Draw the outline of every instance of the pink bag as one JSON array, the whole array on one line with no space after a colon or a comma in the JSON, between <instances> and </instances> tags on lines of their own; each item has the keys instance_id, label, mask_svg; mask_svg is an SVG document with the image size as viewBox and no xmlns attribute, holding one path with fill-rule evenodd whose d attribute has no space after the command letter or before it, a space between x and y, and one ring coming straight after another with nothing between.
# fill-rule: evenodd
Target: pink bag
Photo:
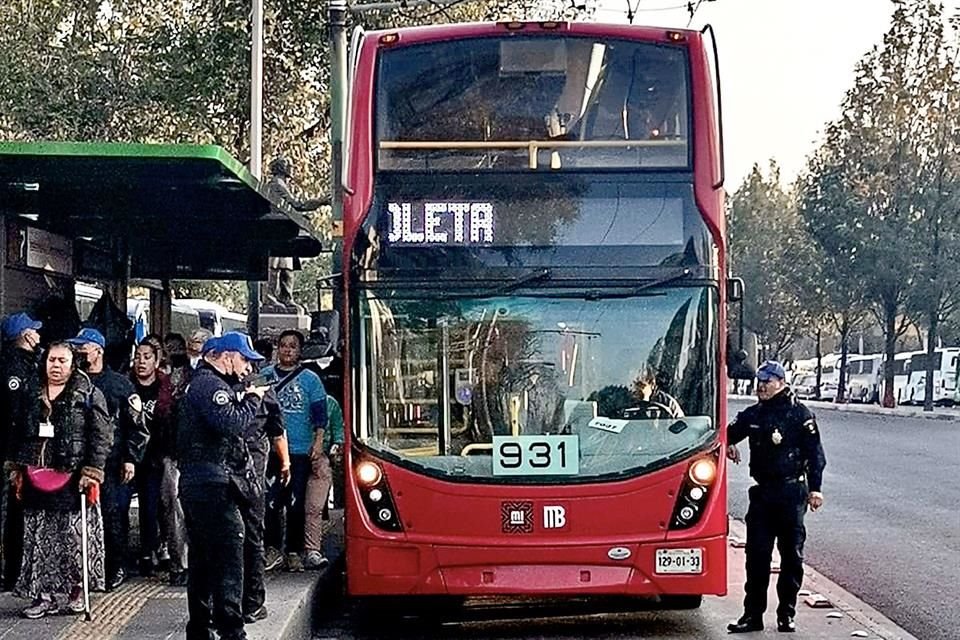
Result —
<instances>
[{"instance_id":1,"label":"pink bag","mask_svg":"<svg viewBox=\"0 0 960 640\"><path fill-rule=\"evenodd\" d=\"M38 491L44 493L53 493L59 491L65 487L72 477L72 473L57 470L43 466L47 441L45 439L41 446L40 457L39 461L41 466L27 465L26 470L26 476L32 487Z\"/></svg>"},{"instance_id":2,"label":"pink bag","mask_svg":"<svg viewBox=\"0 0 960 640\"><path fill-rule=\"evenodd\" d=\"M27 466L26 471L26 476L32 487L41 492L46 493L51 493L56 492L64 488L70 480L73 475L69 472L65 472L43 467Z\"/></svg>"}]
</instances>

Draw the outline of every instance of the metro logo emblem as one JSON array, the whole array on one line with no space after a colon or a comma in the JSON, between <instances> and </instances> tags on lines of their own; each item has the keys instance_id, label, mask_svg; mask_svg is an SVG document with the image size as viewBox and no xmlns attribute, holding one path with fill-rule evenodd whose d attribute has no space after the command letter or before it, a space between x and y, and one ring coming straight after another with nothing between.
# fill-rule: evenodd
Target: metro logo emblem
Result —
<instances>
[{"instance_id":1,"label":"metro logo emblem","mask_svg":"<svg viewBox=\"0 0 960 640\"><path fill-rule=\"evenodd\" d=\"M544 506L543 511L543 527L546 529L558 529L566 527L566 521L565 508L561 506Z\"/></svg>"},{"instance_id":2,"label":"metro logo emblem","mask_svg":"<svg viewBox=\"0 0 960 640\"><path fill-rule=\"evenodd\" d=\"M532 533L534 528L533 523L533 502L511 502L502 502L501 509L502 532L507 533Z\"/></svg>"}]
</instances>

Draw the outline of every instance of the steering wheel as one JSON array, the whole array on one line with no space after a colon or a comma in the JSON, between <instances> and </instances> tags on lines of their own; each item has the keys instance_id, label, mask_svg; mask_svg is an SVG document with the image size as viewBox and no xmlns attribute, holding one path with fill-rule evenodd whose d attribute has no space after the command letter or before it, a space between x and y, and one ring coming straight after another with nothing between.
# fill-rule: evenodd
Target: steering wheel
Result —
<instances>
[{"instance_id":1,"label":"steering wheel","mask_svg":"<svg viewBox=\"0 0 960 640\"><path fill-rule=\"evenodd\" d=\"M633 407L624 410L624 417L627 419L660 419L672 417L672 412L670 408L663 404L653 401L641 400Z\"/></svg>"}]
</instances>

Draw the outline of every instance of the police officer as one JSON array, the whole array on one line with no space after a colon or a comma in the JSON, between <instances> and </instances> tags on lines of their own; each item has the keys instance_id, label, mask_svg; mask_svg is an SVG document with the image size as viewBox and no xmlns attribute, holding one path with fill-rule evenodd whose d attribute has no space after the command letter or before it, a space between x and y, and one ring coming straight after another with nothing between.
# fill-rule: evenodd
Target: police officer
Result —
<instances>
[{"instance_id":1,"label":"police officer","mask_svg":"<svg viewBox=\"0 0 960 640\"><path fill-rule=\"evenodd\" d=\"M35 401L39 396L40 385L36 354L40 338L38 331L43 323L34 320L25 313L16 313L5 318L0 329L4 343L0 368L0 448L4 463L13 459L12 444L23 434L31 432L26 428L39 422L39 403ZM4 503L0 512L0 535L2 539L3 577L2 584L4 590L12 590L19 576L22 558L23 518L22 508L15 496L13 485L5 480L12 469L5 464L5 470L0 501Z\"/></svg>"},{"instance_id":2,"label":"police officer","mask_svg":"<svg viewBox=\"0 0 960 640\"><path fill-rule=\"evenodd\" d=\"M105 541L106 585L109 591L118 587L125 581L124 559L127 553L129 537L129 512L136 466L142 462L149 436L142 409L142 402L130 379L110 369L104 362L105 338L99 331L93 328L83 328L76 337L68 341L75 346L79 359L78 365L105 396L113 427L113 443L104 468L104 481L101 488ZM141 560L141 574L152 574L152 560L145 562Z\"/></svg>"},{"instance_id":3,"label":"police officer","mask_svg":"<svg viewBox=\"0 0 960 640\"><path fill-rule=\"evenodd\" d=\"M781 559L781 568L777 586L778 599L777 618L779 632L795 632L796 601L803 575L804 515L808 505L814 512L822 506L821 481L826 462L815 417L795 396L785 383L785 370L779 362L767 361L761 365L756 374L758 403L742 411L729 427L727 456L736 464L741 460L735 444L749 437L750 473L757 484L749 489L750 502L747 515L746 574L744 613L738 621L727 626L730 634L763 630L773 546L776 539Z\"/></svg>"},{"instance_id":4,"label":"police officer","mask_svg":"<svg viewBox=\"0 0 960 640\"><path fill-rule=\"evenodd\" d=\"M241 514L244 525L244 553L242 610L245 623L252 624L267 617L268 613L265 603L265 566L264 549L265 509L265 487L267 460L271 447L281 462L280 482L287 484L290 478L290 462L283 413L275 391L271 386L265 393L255 419L244 433L243 439L252 462L258 486L253 499L241 502ZM203 347L205 357L217 351L218 338L210 338ZM245 384L235 376L231 376L230 380L235 391L242 391ZM255 349L266 360L270 360L261 343L254 343Z\"/></svg>"},{"instance_id":5,"label":"police officer","mask_svg":"<svg viewBox=\"0 0 960 640\"><path fill-rule=\"evenodd\" d=\"M180 492L189 540L188 622L187 640L211 640L214 627L222 640L242 640L246 638L242 608L244 537L243 509L256 498L257 485L252 461L244 444L244 435L255 423L267 386L249 386L237 393L229 383L250 373L252 363L263 359L253 349L248 336L235 332L228 332L216 340L200 363L181 403L177 441L180 470Z\"/></svg>"}]
</instances>

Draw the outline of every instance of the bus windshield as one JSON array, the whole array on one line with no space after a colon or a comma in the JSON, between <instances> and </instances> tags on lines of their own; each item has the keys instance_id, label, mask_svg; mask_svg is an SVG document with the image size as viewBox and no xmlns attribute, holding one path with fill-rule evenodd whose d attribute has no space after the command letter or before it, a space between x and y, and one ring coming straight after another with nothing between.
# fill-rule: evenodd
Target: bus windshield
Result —
<instances>
[{"instance_id":1,"label":"bus windshield","mask_svg":"<svg viewBox=\"0 0 960 640\"><path fill-rule=\"evenodd\" d=\"M360 370L359 417L355 421L356 437L372 452L431 476L475 481L568 483L638 475L669 464L705 446L715 436L717 408L716 328L717 296L714 286L647 289L635 296L586 299L541 292L511 296L446 299L426 291L365 290L360 293L359 364ZM567 437L578 463L546 473L498 475L494 442L536 436Z\"/></svg>"},{"instance_id":2,"label":"bus windshield","mask_svg":"<svg viewBox=\"0 0 960 640\"><path fill-rule=\"evenodd\" d=\"M377 118L380 169L389 171L558 169L575 168L688 168L690 128L687 54L685 47L585 37L523 37L512 35L499 38L474 38L381 49L378 69Z\"/></svg>"}]
</instances>

